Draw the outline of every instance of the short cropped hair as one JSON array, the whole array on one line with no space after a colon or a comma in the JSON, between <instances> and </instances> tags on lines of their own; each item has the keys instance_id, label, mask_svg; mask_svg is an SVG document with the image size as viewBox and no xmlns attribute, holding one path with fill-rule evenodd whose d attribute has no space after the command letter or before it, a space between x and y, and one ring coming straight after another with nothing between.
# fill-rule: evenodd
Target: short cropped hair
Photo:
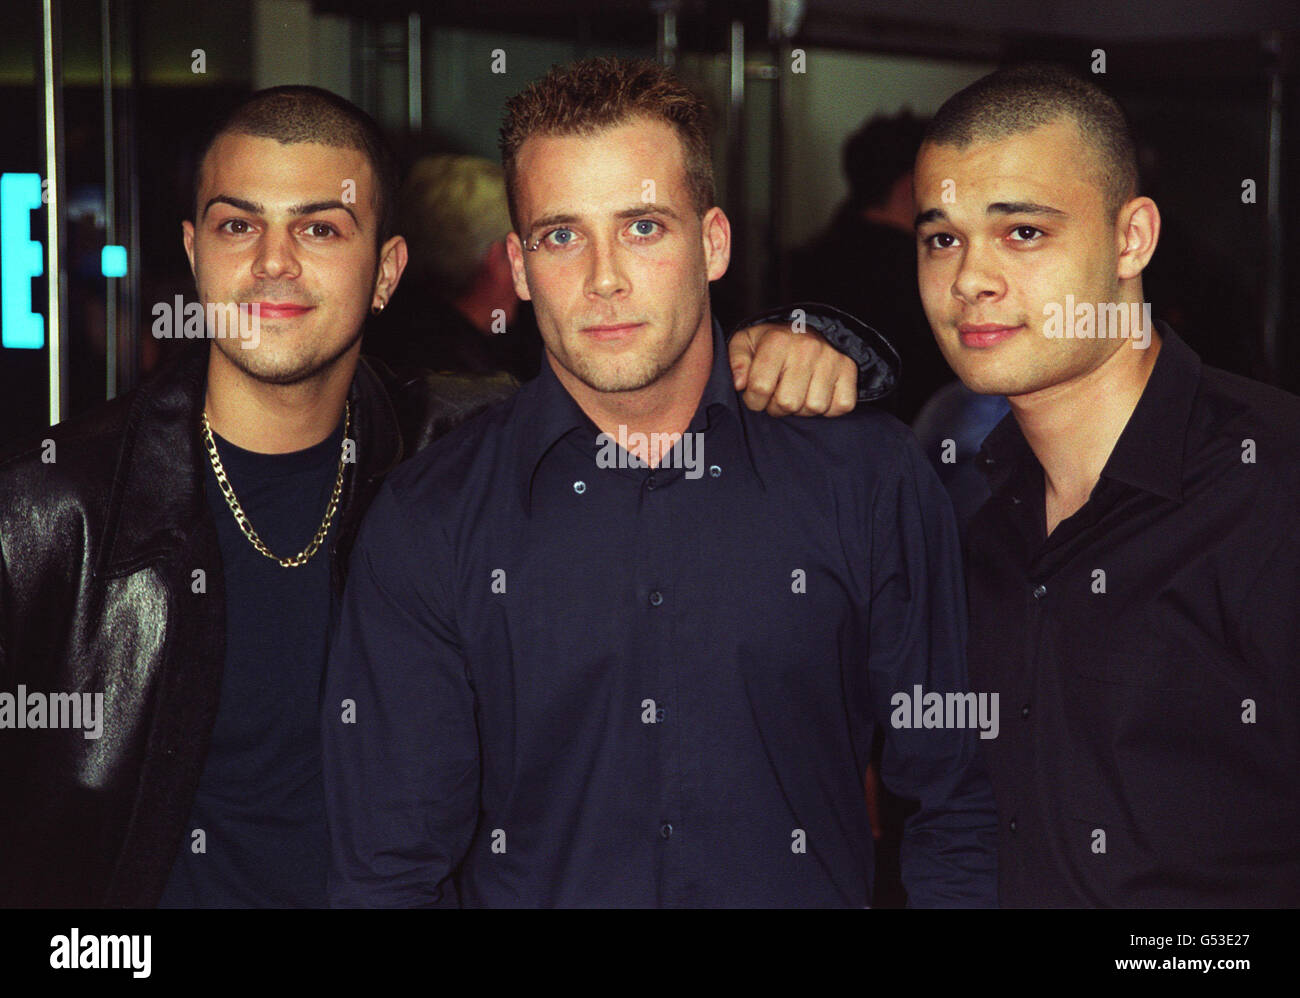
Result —
<instances>
[{"instance_id":1,"label":"short cropped hair","mask_svg":"<svg viewBox=\"0 0 1300 998\"><path fill-rule=\"evenodd\" d=\"M1120 207L1138 192L1138 173L1135 145L1127 117L1117 102L1098 86L1058 66L1031 63L998 70L963 89L946 102L931 121L924 138L928 144L964 146L974 141L997 140L1034 129L1067 116L1074 121L1096 160L1099 184L1109 211L1116 215Z\"/></svg>"},{"instance_id":2,"label":"short cropped hair","mask_svg":"<svg viewBox=\"0 0 1300 998\"><path fill-rule=\"evenodd\" d=\"M504 173L499 165L479 157L464 155L441 155L419 159L412 168L401 191L400 206L410 253L410 272L444 300L455 300L471 286L490 246L506 237L512 226L507 204Z\"/></svg>"},{"instance_id":3,"label":"short cropped hair","mask_svg":"<svg viewBox=\"0 0 1300 998\"><path fill-rule=\"evenodd\" d=\"M877 115L868 121L845 142L842 153L844 174L849 184L851 206L856 210L882 206L888 199L895 183L902 177L911 173L926 127L925 120L905 111L893 116Z\"/></svg>"},{"instance_id":4,"label":"short cropped hair","mask_svg":"<svg viewBox=\"0 0 1300 998\"><path fill-rule=\"evenodd\" d=\"M314 143L360 151L367 158L375 179L374 205L377 221L377 246L381 247L394 232L396 216L397 169L392 151L379 126L365 111L328 90L310 86L291 85L269 88L256 92L223 117L207 134L195 164L193 184L193 207L195 223L199 213L198 197L203 163L217 139L226 134L239 134L273 139L283 144Z\"/></svg>"},{"instance_id":5,"label":"short cropped hair","mask_svg":"<svg viewBox=\"0 0 1300 998\"><path fill-rule=\"evenodd\" d=\"M553 66L550 72L507 101L505 118L499 134L511 219L518 230L516 157L525 140L533 136L593 135L642 117L663 121L675 128L683 147L687 186L698 214L703 215L715 202L707 104L666 69L653 61L602 57L585 59L563 66Z\"/></svg>"}]
</instances>

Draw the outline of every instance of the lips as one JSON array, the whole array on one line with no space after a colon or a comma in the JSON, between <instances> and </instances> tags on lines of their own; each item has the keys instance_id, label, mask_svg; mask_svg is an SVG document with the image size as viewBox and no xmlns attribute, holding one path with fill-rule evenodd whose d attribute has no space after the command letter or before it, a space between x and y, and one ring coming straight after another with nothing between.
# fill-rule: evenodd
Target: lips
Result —
<instances>
[{"instance_id":1,"label":"lips","mask_svg":"<svg viewBox=\"0 0 1300 998\"><path fill-rule=\"evenodd\" d=\"M287 318L295 318L303 315L312 310L314 306L296 304L292 303L258 302L260 317L264 319Z\"/></svg>"},{"instance_id":2,"label":"lips","mask_svg":"<svg viewBox=\"0 0 1300 998\"><path fill-rule=\"evenodd\" d=\"M965 323L960 325L958 329L961 341L964 346L975 348L987 348L1004 341L1024 327L1018 325L1014 326L992 323L981 324Z\"/></svg>"},{"instance_id":3,"label":"lips","mask_svg":"<svg viewBox=\"0 0 1300 998\"><path fill-rule=\"evenodd\" d=\"M626 337L641 327L644 323L636 322L626 322L624 323L609 323L590 325L581 328L583 333L599 341L617 340Z\"/></svg>"}]
</instances>

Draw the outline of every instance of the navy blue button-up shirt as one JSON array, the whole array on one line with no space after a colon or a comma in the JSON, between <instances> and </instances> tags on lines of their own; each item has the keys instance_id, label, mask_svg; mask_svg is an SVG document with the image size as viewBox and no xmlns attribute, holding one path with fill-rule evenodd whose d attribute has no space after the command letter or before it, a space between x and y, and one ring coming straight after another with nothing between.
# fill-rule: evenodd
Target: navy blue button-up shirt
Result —
<instances>
[{"instance_id":1,"label":"navy blue button-up shirt","mask_svg":"<svg viewBox=\"0 0 1300 998\"><path fill-rule=\"evenodd\" d=\"M715 328L713 372L686 435L657 469L644 466L603 437L546 365L517 395L422 451L390 475L361 529L327 677L323 754L332 851L329 893L334 905L651 906L865 906L870 901L874 848L862 789L875 724L888 724L881 776L889 788L921 805L904 830L903 877L913 905L992 905L995 901L995 815L972 716L963 727L926 727L897 697L966 690L964 597L957 534L943 489L908 431L891 417L865 409L839 419L778 419L743 408L734 390L721 331Z\"/></svg>"}]
</instances>

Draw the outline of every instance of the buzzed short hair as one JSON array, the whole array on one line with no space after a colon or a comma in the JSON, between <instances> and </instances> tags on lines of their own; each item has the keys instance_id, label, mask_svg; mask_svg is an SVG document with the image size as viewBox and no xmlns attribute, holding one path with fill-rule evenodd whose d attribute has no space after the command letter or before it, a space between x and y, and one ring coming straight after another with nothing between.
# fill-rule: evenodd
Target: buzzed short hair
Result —
<instances>
[{"instance_id":1,"label":"buzzed short hair","mask_svg":"<svg viewBox=\"0 0 1300 998\"><path fill-rule=\"evenodd\" d=\"M518 231L516 157L525 140L533 136L593 135L642 117L663 121L675 128L683 147L687 186L698 214L703 215L715 202L707 104L665 68L653 61L601 57L585 59L563 66L553 66L549 73L507 101L505 118L500 131L500 145L506 180L510 218Z\"/></svg>"},{"instance_id":2,"label":"buzzed short hair","mask_svg":"<svg viewBox=\"0 0 1300 998\"><path fill-rule=\"evenodd\" d=\"M240 134L273 139L283 144L314 143L360 151L366 156L375 179L374 204L377 221L377 246L381 247L393 233L396 217L397 171L392 151L379 126L364 110L330 91L312 86L291 85L269 88L256 92L223 117L206 135L195 164L193 184L193 211L196 224L199 211L198 198L203 162L217 139L226 134Z\"/></svg>"},{"instance_id":3,"label":"buzzed short hair","mask_svg":"<svg viewBox=\"0 0 1300 998\"><path fill-rule=\"evenodd\" d=\"M1059 66L1031 63L999 70L980 79L950 98L935 115L925 133L925 143L963 147L974 141L1000 140L1067 117L1074 121L1096 160L1099 184L1111 215L1138 192L1138 173L1135 146L1128 120L1119 104L1099 87Z\"/></svg>"}]
</instances>

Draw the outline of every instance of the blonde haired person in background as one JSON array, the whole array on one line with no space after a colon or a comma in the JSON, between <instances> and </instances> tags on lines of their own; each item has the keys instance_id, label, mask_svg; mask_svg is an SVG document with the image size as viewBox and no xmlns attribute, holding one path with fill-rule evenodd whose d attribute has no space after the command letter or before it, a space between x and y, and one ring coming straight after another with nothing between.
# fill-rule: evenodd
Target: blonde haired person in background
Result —
<instances>
[{"instance_id":1,"label":"blonde haired person in background","mask_svg":"<svg viewBox=\"0 0 1300 998\"><path fill-rule=\"evenodd\" d=\"M385 315L373 323L366 350L397 366L480 374L507 372L522 382L537 374L542 346L530 310L521 308L513 287L504 239L511 229L502 168L488 160L468 155L437 155L416 161L400 191L399 213L411 253L408 282Z\"/></svg>"}]
</instances>

